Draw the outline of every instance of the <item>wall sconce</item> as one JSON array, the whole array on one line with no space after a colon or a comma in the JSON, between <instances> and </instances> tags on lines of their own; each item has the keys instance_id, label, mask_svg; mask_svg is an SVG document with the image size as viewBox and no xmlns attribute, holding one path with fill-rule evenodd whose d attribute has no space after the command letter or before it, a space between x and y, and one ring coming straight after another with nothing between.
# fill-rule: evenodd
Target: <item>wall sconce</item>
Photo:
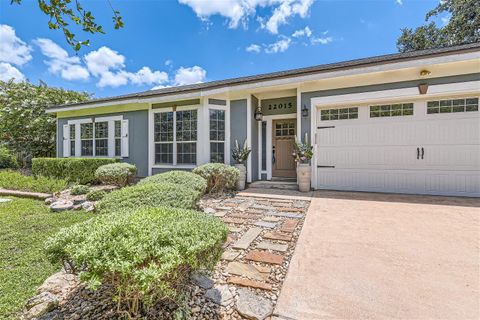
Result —
<instances>
[{"instance_id":1,"label":"wall sconce","mask_svg":"<svg viewBox=\"0 0 480 320\"><path fill-rule=\"evenodd\" d=\"M302 117L308 117L309 111L307 107L305 106L307 105L304 105L302 111L301 110Z\"/></svg>"},{"instance_id":2,"label":"wall sconce","mask_svg":"<svg viewBox=\"0 0 480 320\"><path fill-rule=\"evenodd\" d=\"M260 104L255 111L254 116L254 117L256 121L262 121L263 119L263 115Z\"/></svg>"},{"instance_id":3,"label":"wall sconce","mask_svg":"<svg viewBox=\"0 0 480 320\"><path fill-rule=\"evenodd\" d=\"M422 95L426 94L428 90L428 84L424 83L423 84L419 84L418 87L419 93Z\"/></svg>"}]
</instances>

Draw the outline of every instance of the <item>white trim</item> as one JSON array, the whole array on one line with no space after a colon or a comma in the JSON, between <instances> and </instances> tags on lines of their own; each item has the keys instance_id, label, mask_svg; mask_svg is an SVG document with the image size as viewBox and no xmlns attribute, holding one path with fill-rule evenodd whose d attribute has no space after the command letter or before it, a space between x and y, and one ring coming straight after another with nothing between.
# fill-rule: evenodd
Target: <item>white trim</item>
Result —
<instances>
[{"instance_id":1,"label":"white trim","mask_svg":"<svg viewBox=\"0 0 480 320\"><path fill-rule=\"evenodd\" d=\"M71 125L69 124L75 124L92 123L93 121L93 117L89 118L81 119L71 120L69 120L68 119L67 124Z\"/></svg>"},{"instance_id":2,"label":"white trim","mask_svg":"<svg viewBox=\"0 0 480 320\"><path fill-rule=\"evenodd\" d=\"M225 117L225 164L230 165L231 159L230 161L231 149L230 141L231 137L231 128L230 107L230 101L228 98L225 108L226 108Z\"/></svg>"},{"instance_id":3,"label":"white trim","mask_svg":"<svg viewBox=\"0 0 480 320\"><path fill-rule=\"evenodd\" d=\"M155 159L155 153L154 134L154 125L153 121L154 119L153 115L154 115L151 103L149 106L148 115L148 175L151 176L153 171L152 169L154 165Z\"/></svg>"},{"instance_id":4,"label":"white trim","mask_svg":"<svg viewBox=\"0 0 480 320\"><path fill-rule=\"evenodd\" d=\"M196 167L196 165L187 165L183 164L171 165L166 164L164 165L158 164L152 166L152 169L188 169L192 169Z\"/></svg>"},{"instance_id":5,"label":"white trim","mask_svg":"<svg viewBox=\"0 0 480 320\"><path fill-rule=\"evenodd\" d=\"M252 143L251 145L252 133L252 97L250 94L247 98L247 110L246 114L247 120L247 133L246 135L247 145L251 150ZM252 156L251 153L247 160L247 181L248 183L252 182Z\"/></svg>"},{"instance_id":6,"label":"white trim","mask_svg":"<svg viewBox=\"0 0 480 320\"><path fill-rule=\"evenodd\" d=\"M317 147L317 139L316 132L317 128L316 127L317 109L314 104L313 101L315 99L311 99L310 110L310 116L311 114L310 121L310 142L313 147L313 155L310 161L311 171L311 185L315 190L317 187L317 167L316 163Z\"/></svg>"},{"instance_id":7,"label":"white trim","mask_svg":"<svg viewBox=\"0 0 480 320\"><path fill-rule=\"evenodd\" d=\"M206 109L205 127L206 129L206 149L207 151L205 159L202 163L206 163L211 162L210 153L210 142L223 142L221 141L215 141L210 140L210 134L209 130L210 122L210 114L209 110L221 110L225 112L224 118L225 130L225 140L223 141L224 145L224 164L230 165L230 105L230 101L228 100L225 106L213 104L208 104L208 98L205 98L207 102Z\"/></svg>"},{"instance_id":8,"label":"white trim","mask_svg":"<svg viewBox=\"0 0 480 320\"><path fill-rule=\"evenodd\" d=\"M257 121L258 123L258 135L257 133L258 141L258 180L261 180L262 162L262 126L263 120L261 121Z\"/></svg>"}]
</instances>

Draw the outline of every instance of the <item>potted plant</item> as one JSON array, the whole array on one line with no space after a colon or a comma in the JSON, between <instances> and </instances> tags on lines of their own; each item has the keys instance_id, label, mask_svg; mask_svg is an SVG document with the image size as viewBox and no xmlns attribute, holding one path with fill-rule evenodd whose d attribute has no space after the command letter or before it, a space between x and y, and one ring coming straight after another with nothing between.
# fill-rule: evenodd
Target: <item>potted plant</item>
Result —
<instances>
[{"instance_id":1,"label":"potted plant","mask_svg":"<svg viewBox=\"0 0 480 320\"><path fill-rule=\"evenodd\" d=\"M308 137L306 132L304 142L300 141L296 136L294 149L293 156L297 165L297 180L299 191L304 192L310 191L311 183L311 174L310 161L313 155L313 146L308 143Z\"/></svg>"},{"instance_id":2,"label":"potted plant","mask_svg":"<svg viewBox=\"0 0 480 320\"><path fill-rule=\"evenodd\" d=\"M235 167L240 171L240 175L236 185L237 190L241 190L245 189L246 175L246 168L245 164L251 151L251 150L247 145L247 141L245 140L241 148L237 140L235 140L235 146L232 150L232 157L236 162Z\"/></svg>"}]
</instances>

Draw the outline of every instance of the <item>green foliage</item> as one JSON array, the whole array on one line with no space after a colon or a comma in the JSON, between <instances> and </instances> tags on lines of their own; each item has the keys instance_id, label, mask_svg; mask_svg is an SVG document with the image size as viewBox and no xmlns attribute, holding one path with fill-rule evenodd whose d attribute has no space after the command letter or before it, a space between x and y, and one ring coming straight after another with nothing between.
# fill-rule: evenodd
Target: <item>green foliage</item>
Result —
<instances>
[{"instance_id":1,"label":"green foliage","mask_svg":"<svg viewBox=\"0 0 480 320\"><path fill-rule=\"evenodd\" d=\"M401 52L444 47L469 43L480 42L480 2L477 0L445 0L440 2L437 6L426 14L425 20L428 21L439 16L446 16L450 18L447 24L441 28L433 21L425 25L415 29L407 28L402 29L402 33L397 42L397 49Z\"/></svg>"},{"instance_id":2,"label":"green foliage","mask_svg":"<svg viewBox=\"0 0 480 320\"><path fill-rule=\"evenodd\" d=\"M48 178L40 176L36 177L23 175L21 173L9 170L0 170L0 188L6 188L4 189L27 191L33 192L50 193L54 193L62 190L67 187L67 181L60 179L56 179Z\"/></svg>"},{"instance_id":3,"label":"green foliage","mask_svg":"<svg viewBox=\"0 0 480 320\"><path fill-rule=\"evenodd\" d=\"M4 147L0 147L0 169L17 169L18 167L18 163L16 157L8 148Z\"/></svg>"},{"instance_id":4,"label":"green foliage","mask_svg":"<svg viewBox=\"0 0 480 320\"><path fill-rule=\"evenodd\" d=\"M294 147L293 157L297 163L309 163L310 160L313 156L313 147L308 141L308 136L306 132L305 137L303 142L299 139L296 136Z\"/></svg>"},{"instance_id":5,"label":"green foliage","mask_svg":"<svg viewBox=\"0 0 480 320\"><path fill-rule=\"evenodd\" d=\"M62 261L76 271L81 266L81 279L87 282L90 288L96 289L100 284L111 284L115 289L121 306L125 306L130 316L135 317L142 313L154 302L164 299L178 300L181 295L183 286L191 271L204 268L212 269L218 261L222 252L222 246L229 232L226 226L218 219L199 212L181 209L167 208L150 208L140 210L133 213L112 216L108 215L98 216L86 222L64 229L46 242L46 252L52 262Z\"/></svg>"},{"instance_id":6,"label":"green foliage","mask_svg":"<svg viewBox=\"0 0 480 320\"><path fill-rule=\"evenodd\" d=\"M185 187L193 189L203 194L204 194L207 187L207 183L205 179L196 174L185 171L181 171L174 170L163 173L154 175L141 180L138 185L149 183L171 183Z\"/></svg>"},{"instance_id":7,"label":"green foliage","mask_svg":"<svg viewBox=\"0 0 480 320\"><path fill-rule=\"evenodd\" d=\"M95 178L105 184L110 184L122 187L127 185L132 179L136 174L137 170L136 166L131 164L125 163L115 163L101 166L95 171Z\"/></svg>"},{"instance_id":8,"label":"green foliage","mask_svg":"<svg viewBox=\"0 0 480 320\"><path fill-rule=\"evenodd\" d=\"M78 40L75 34L73 34L71 26L72 22L78 26L85 32L92 34L104 34L103 27L95 22L95 18L90 11L84 9L79 1L72 2L71 0L38 0L38 4L41 11L49 17L48 26L49 28L54 30L61 29L64 35L66 41L75 51L79 51L82 46L89 46L89 40ZM107 2L113 13L114 28L117 29L124 27L124 23L119 11L114 9L111 5L110 1ZM11 0L11 4L21 4L22 0Z\"/></svg>"},{"instance_id":9,"label":"green foliage","mask_svg":"<svg viewBox=\"0 0 480 320\"><path fill-rule=\"evenodd\" d=\"M6 144L8 148L19 155L20 160L24 166L29 164L33 157L37 157L54 156L56 148L56 120L55 115L44 113L47 107L55 105L84 101L88 99L89 95L85 93L49 87L42 83L38 85L34 85L27 82L17 83L12 81L6 82L0 81L0 140Z\"/></svg>"},{"instance_id":10,"label":"green foliage","mask_svg":"<svg viewBox=\"0 0 480 320\"><path fill-rule=\"evenodd\" d=\"M125 211L133 211L141 207L156 207L163 206L190 209L196 208L196 202L201 198L201 193L192 189L169 183L148 183L150 184L137 185L116 190L106 195L103 200L99 202L97 209L102 213L107 213Z\"/></svg>"},{"instance_id":11,"label":"green foliage","mask_svg":"<svg viewBox=\"0 0 480 320\"><path fill-rule=\"evenodd\" d=\"M234 167L223 164L217 163L210 163L199 166L193 169L193 173L197 174L207 180L207 192L211 193L222 192L228 189L233 189L239 177L240 173L238 169Z\"/></svg>"},{"instance_id":12,"label":"green foliage","mask_svg":"<svg viewBox=\"0 0 480 320\"><path fill-rule=\"evenodd\" d=\"M232 157L237 163L242 164L246 162L251 151L251 150L247 145L247 140L245 140L242 147L241 148L237 140L235 140L235 147L232 151Z\"/></svg>"},{"instance_id":13,"label":"green foliage","mask_svg":"<svg viewBox=\"0 0 480 320\"><path fill-rule=\"evenodd\" d=\"M86 195L86 200L89 201L98 201L104 198L107 193L103 190L90 190Z\"/></svg>"},{"instance_id":14,"label":"green foliage","mask_svg":"<svg viewBox=\"0 0 480 320\"><path fill-rule=\"evenodd\" d=\"M36 158L32 160L32 171L35 176L43 176L62 179L75 183L84 184L92 183L96 181L95 176L95 172L99 167L103 165L115 163L118 160L110 158Z\"/></svg>"},{"instance_id":15,"label":"green foliage","mask_svg":"<svg viewBox=\"0 0 480 320\"><path fill-rule=\"evenodd\" d=\"M72 195L80 195L87 194L90 190L88 186L84 185L76 185L71 188L70 193Z\"/></svg>"},{"instance_id":16,"label":"green foliage","mask_svg":"<svg viewBox=\"0 0 480 320\"><path fill-rule=\"evenodd\" d=\"M43 251L44 242L51 236L55 235L60 229L88 219L94 215L82 211L54 213L41 201L19 198L12 198L13 201L0 204L0 319L18 319L18 316L27 300L36 294L36 290L47 277L60 270L61 266L59 262L52 264L48 260Z\"/></svg>"}]
</instances>

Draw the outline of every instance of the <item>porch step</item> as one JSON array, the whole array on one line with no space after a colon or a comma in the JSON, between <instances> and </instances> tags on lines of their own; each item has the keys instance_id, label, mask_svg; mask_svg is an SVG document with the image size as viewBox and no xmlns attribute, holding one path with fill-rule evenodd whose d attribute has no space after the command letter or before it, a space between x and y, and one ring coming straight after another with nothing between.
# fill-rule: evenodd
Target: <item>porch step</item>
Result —
<instances>
[{"instance_id":1,"label":"porch step","mask_svg":"<svg viewBox=\"0 0 480 320\"><path fill-rule=\"evenodd\" d=\"M249 184L249 188L274 189L289 190L298 190L298 186L296 182L297 181L257 181Z\"/></svg>"}]
</instances>

